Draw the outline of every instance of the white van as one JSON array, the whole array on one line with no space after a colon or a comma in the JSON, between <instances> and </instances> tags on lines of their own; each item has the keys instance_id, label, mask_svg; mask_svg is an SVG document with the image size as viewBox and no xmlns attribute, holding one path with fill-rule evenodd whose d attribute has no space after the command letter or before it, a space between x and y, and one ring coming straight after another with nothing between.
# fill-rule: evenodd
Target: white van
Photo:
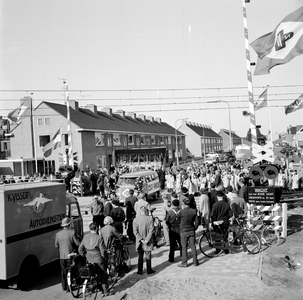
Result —
<instances>
[{"instance_id":1,"label":"white van","mask_svg":"<svg viewBox=\"0 0 303 300\"><path fill-rule=\"evenodd\" d=\"M124 204L125 200L129 195L129 189L135 189L135 183L138 178L142 177L144 182L143 191L148 197L152 197L156 200L158 196L160 191L160 184L157 172L150 170L144 170L140 171L122 174L119 179L116 185L116 193L119 198L120 202Z\"/></svg>"}]
</instances>

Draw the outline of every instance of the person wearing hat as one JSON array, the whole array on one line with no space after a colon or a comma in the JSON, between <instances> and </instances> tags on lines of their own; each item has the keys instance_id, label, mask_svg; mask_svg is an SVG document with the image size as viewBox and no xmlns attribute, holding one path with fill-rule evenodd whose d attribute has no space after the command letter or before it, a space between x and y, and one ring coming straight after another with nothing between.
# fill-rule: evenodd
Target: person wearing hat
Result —
<instances>
[{"instance_id":1,"label":"person wearing hat","mask_svg":"<svg viewBox=\"0 0 303 300\"><path fill-rule=\"evenodd\" d=\"M187 197L183 201L184 207L178 214L177 218L180 220L180 236L182 251L182 262L177 267L187 267L187 259L188 261L187 252L187 244L189 243L192 251L194 267L199 265L197 255L195 237L195 232L199 225L198 217L197 214L197 210L190 207L190 201Z\"/></svg>"},{"instance_id":2,"label":"person wearing hat","mask_svg":"<svg viewBox=\"0 0 303 300\"><path fill-rule=\"evenodd\" d=\"M73 252L77 252L78 247L80 244L80 238L76 235L74 230L70 229L70 226L71 222L70 218L67 217L62 219L61 224L61 226L64 228L56 234L55 241L55 247L60 249L59 250L60 259L61 273L61 279L62 287L63 291L64 291L68 292L67 279L67 269L69 266L70 259L68 255Z\"/></svg>"},{"instance_id":3,"label":"person wearing hat","mask_svg":"<svg viewBox=\"0 0 303 300\"><path fill-rule=\"evenodd\" d=\"M99 231L99 227L101 228L103 227L104 213L104 207L103 202L102 202L100 197L96 196L94 196L93 199L93 201L90 207L91 213L93 217L93 219L92 221L97 224L98 228L98 232Z\"/></svg>"},{"instance_id":4,"label":"person wearing hat","mask_svg":"<svg viewBox=\"0 0 303 300\"><path fill-rule=\"evenodd\" d=\"M106 257L106 249L102 235L97 234L97 224L93 222L89 225L90 233L85 235L79 247L79 254L86 257L87 261L95 265L97 269L96 270L97 274L99 274L101 278L101 284L104 294L107 295L108 291L108 282L106 270L107 269L106 264L107 266Z\"/></svg>"},{"instance_id":5,"label":"person wearing hat","mask_svg":"<svg viewBox=\"0 0 303 300\"><path fill-rule=\"evenodd\" d=\"M174 262L174 255L175 249L176 249L178 245L180 249L180 255L182 258L182 250L180 236L180 221L177 217L179 213L180 209L179 210L180 202L178 199L174 199L173 201L172 199L172 205L166 216L165 222L166 222L169 232L170 247L169 252L169 256L168 261L172 263Z\"/></svg>"},{"instance_id":6,"label":"person wearing hat","mask_svg":"<svg viewBox=\"0 0 303 300\"><path fill-rule=\"evenodd\" d=\"M226 237L228 237L229 219L233 217L233 212L230 206L227 202L224 201L224 196L226 197L223 191L217 191L217 197L218 201L213 205L210 215L210 219L212 223L215 221L223 221L223 224L221 225L220 226ZM225 253L228 254L230 250L225 250ZM215 251L220 252L220 248ZM215 225L212 226L215 228Z\"/></svg>"},{"instance_id":7,"label":"person wearing hat","mask_svg":"<svg viewBox=\"0 0 303 300\"><path fill-rule=\"evenodd\" d=\"M116 199L115 199L113 200L112 201L112 205L113 207L110 213L111 218L113 219L113 223L112 226L115 227L120 234L123 234L123 223L125 219L125 214L124 210L120 207L120 201Z\"/></svg>"},{"instance_id":8,"label":"person wearing hat","mask_svg":"<svg viewBox=\"0 0 303 300\"><path fill-rule=\"evenodd\" d=\"M186 187L182 187L181 190L180 199L181 205L184 204L184 199L188 199L190 200L189 207L194 208L192 209L196 209L196 203L195 199L193 195L188 193L188 188Z\"/></svg>"}]
</instances>

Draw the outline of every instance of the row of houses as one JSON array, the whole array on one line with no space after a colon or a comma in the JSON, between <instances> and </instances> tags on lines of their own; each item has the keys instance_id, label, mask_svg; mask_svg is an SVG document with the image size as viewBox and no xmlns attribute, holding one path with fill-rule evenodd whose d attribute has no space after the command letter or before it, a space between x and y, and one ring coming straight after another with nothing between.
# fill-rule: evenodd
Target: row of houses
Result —
<instances>
[{"instance_id":1,"label":"row of houses","mask_svg":"<svg viewBox=\"0 0 303 300\"><path fill-rule=\"evenodd\" d=\"M81 170L88 168L95 169L108 168L112 165L127 163L156 162L167 164L176 160L177 155L180 161L184 161L191 155L201 158L204 154L221 150L228 150L241 143L241 139L232 131L232 144L230 144L229 131L223 129L218 133L214 132L211 127L184 120L179 130L169 125L160 118L133 113L127 113L123 110L113 111L110 107L106 107L99 111L96 105L91 104L80 108L78 101L70 100L69 107L70 130L72 139L72 153L74 161ZM57 171L59 167L68 164L68 153L69 145L67 126L68 110L66 105L43 101L33 111L29 111L20 118L18 123L9 130L3 125L5 129L1 143L1 153L8 154L5 160L1 160L0 172L11 172L18 177L37 172L49 174ZM49 157L45 158L42 150L44 146L50 142L59 129L60 130L61 140L61 146L54 150ZM25 99L20 99L23 104Z\"/></svg>"}]
</instances>

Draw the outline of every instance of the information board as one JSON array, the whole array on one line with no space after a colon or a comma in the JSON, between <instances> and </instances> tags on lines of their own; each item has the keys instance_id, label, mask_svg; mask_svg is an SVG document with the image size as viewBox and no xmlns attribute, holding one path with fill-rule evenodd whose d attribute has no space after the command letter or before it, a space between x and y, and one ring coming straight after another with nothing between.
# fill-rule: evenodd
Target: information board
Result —
<instances>
[{"instance_id":1,"label":"information board","mask_svg":"<svg viewBox=\"0 0 303 300\"><path fill-rule=\"evenodd\" d=\"M275 187L258 186L254 187L248 187L248 200L250 204L264 205L268 205L272 204L279 203L281 198L282 188L280 187Z\"/></svg>"}]
</instances>

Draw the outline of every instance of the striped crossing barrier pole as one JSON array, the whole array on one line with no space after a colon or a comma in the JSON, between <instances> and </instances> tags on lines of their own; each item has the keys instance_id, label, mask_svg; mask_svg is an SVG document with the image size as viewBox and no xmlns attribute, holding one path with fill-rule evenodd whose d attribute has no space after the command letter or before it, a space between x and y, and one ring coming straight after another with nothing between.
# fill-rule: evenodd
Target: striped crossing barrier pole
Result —
<instances>
[{"instance_id":1,"label":"striped crossing barrier pole","mask_svg":"<svg viewBox=\"0 0 303 300\"><path fill-rule=\"evenodd\" d=\"M248 87L249 105L250 117L251 139L251 140L253 144L257 144L256 120L255 116L254 99L253 92L252 77L251 68L250 53L248 35L247 23L246 4L250 2L249 0L243 0L243 11L244 31L245 41L246 53L247 75Z\"/></svg>"},{"instance_id":2,"label":"striped crossing barrier pole","mask_svg":"<svg viewBox=\"0 0 303 300\"><path fill-rule=\"evenodd\" d=\"M68 85L66 81L64 81L65 91L66 98L67 114L67 122L68 140L68 156L69 160L68 163L74 170L73 152L72 134L71 129L70 109L69 96L68 89Z\"/></svg>"}]
</instances>

